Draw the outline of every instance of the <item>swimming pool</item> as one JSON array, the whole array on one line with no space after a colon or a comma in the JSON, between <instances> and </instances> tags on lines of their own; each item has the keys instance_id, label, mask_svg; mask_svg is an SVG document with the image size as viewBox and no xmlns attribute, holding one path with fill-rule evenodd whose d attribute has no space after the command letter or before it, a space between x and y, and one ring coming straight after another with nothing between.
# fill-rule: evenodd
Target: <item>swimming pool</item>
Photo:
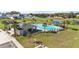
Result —
<instances>
[{"instance_id":1,"label":"swimming pool","mask_svg":"<svg viewBox=\"0 0 79 59\"><path fill-rule=\"evenodd\" d=\"M32 24L37 27L35 28L42 31L58 31L64 29L61 27L52 25L48 25L45 27L44 28L43 24Z\"/></svg>"}]
</instances>

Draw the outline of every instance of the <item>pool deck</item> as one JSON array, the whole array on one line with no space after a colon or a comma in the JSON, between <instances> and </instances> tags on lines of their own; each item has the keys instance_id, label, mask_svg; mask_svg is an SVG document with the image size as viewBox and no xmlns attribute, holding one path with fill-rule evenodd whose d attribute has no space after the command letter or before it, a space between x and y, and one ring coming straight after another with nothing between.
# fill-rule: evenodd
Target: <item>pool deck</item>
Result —
<instances>
[{"instance_id":1,"label":"pool deck","mask_svg":"<svg viewBox=\"0 0 79 59\"><path fill-rule=\"evenodd\" d=\"M0 49L1 47L5 48L9 48L10 44L11 46L12 44L11 49L13 45L14 47L12 48L23 48L23 46L13 37L5 31L4 31L0 29Z\"/></svg>"}]
</instances>

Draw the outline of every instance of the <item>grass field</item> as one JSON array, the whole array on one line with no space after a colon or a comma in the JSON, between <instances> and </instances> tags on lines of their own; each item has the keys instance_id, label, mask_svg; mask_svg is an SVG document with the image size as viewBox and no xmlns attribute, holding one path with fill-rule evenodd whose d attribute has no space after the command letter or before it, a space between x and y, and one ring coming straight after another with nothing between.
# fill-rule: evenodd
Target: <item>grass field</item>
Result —
<instances>
[{"instance_id":1,"label":"grass field","mask_svg":"<svg viewBox=\"0 0 79 59\"><path fill-rule=\"evenodd\" d=\"M79 48L79 31L75 31L70 29L64 31L54 34L56 33L40 33L36 35L32 35L32 37L28 38L29 37L25 37L19 36L21 37L17 37L17 40L26 48L30 48L34 47L34 42L33 44L35 38L38 42L39 41L44 42L42 43L50 48Z\"/></svg>"},{"instance_id":2,"label":"grass field","mask_svg":"<svg viewBox=\"0 0 79 59\"><path fill-rule=\"evenodd\" d=\"M2 20L0 20L0 28L3 29L4 27L4 23L3 25Z\"/></svg>"}]
</instances>

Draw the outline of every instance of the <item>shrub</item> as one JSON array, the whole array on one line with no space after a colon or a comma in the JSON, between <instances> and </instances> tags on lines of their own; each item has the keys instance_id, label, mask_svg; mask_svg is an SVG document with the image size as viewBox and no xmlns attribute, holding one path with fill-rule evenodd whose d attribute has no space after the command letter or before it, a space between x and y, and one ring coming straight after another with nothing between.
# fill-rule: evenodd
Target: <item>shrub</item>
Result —
<instances>
[{"instance_id":1,"label":"shrub","mask_svg":"<svg viewBox=\"0 0 79 59\"><path fill-rule=\"evenodd\" d=\"M70 27L68 28L71 29L75 31L78 31L79 29L78 28Z\"/></svg>"},{"instance_id":2,"label":"shrub","mask_svg":"<svg viewBox=\"0 0 79 59\"><path fill-rule=\"evenodd\" d=\"M78 31L78 29L76 28L72 28L72 30Z\"/></svg>"}]
</instances>

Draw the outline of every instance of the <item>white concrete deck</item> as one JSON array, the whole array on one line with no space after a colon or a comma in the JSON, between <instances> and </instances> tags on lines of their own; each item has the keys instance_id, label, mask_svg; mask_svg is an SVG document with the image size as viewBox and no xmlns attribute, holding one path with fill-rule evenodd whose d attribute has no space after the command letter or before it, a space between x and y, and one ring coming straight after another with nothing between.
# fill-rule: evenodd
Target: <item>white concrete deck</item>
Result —
<instances>
[{"instance_id":1,"label":"white concrete deck","mask_svg":"<svg viewBox=\"0 0 79 59\"><path fill-rule=\"evenodd\" d=\"M34 48L49 48L47 46L43 45L39 45Z\"/></svg>"},{"instance_id":2,"label":"white concrete deck","mask_svg":"<svg viewBox=\"0 0 79 59\"><path fill-rule=\"evenodd\" d=\"M23 46L13 37L6 32L0 29L0 45L1 45L8 42L13 42L16 46L18 48L23 48Z\"/></svg>"}]
</instances>

